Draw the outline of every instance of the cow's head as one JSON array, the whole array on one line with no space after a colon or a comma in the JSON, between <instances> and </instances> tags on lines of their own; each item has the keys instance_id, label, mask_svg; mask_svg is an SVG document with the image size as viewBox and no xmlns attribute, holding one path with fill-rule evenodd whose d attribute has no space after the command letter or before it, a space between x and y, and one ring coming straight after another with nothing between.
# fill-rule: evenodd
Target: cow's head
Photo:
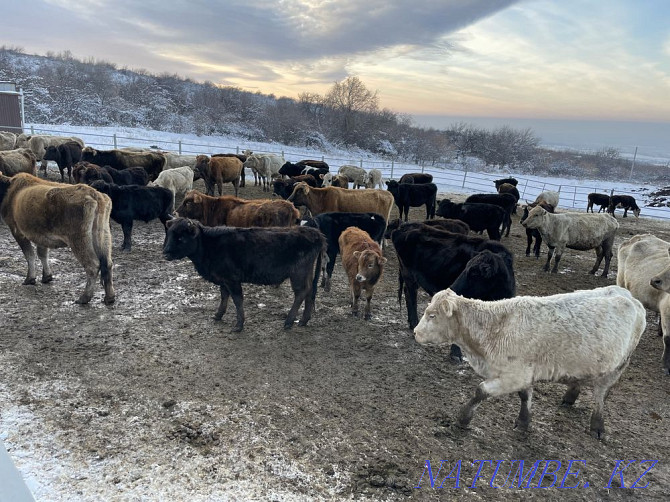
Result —
<instances>
[{"instance_id":1,"label":"cow's head","mask_svg":"<svg viewBox=\"0 0 670 502\"><path fill-rule=\"evenodd\" d=\"M635 208L637 209L633 209L633 214L634 214L636 218L640 218L639 217L641 211L640 208Z\"/></svg>"},{"instance_id":2,"label":"cow's head","mask_svg":"<svg viewBox=\"0 0 670 502\"><path fill-rule=\"evenodd\" d=\"M651 278L650 283L651 286L656 289L670 294L670 266L665 269L657 275ZM669 255L670 253L670 249L668 249Z\"/></svg>"},{"instance_id":3,"label":"cow's head","mask_svg":"<svg viewBox=\"0 0 670 502\"><path fill-rule=\"evenodd\" d=\"M177 215L184 218L198 219L202 219L204 215L204 203L203 195L199 192L195 190L189 190L185 196L181 204L176 211Z\"/></svg>"},{"instance_id":4,"label":"cow's head","mask_svg":"<svg viewBox=\"0 0 670 502\"><path fill-rule=\"evenodd\" d=\"M287 200L295 205L307 205L307 198L310 192L310 186L305 182L299 182L294 186L293 191Z\"/></svg>"},{"instance_id":5,"label":"cow's head","mask_svg":"<svg viewBox=\"0 0 670 502\"><path fill-rule=\"evenodd\" d=\"M373 286L378 282L383 272L383 265L387 262L387 258L381 256L380 252L376 252L372 250L365 250L363 251L354 251L353 255L358 261L358 266L356 278L357 282L362 283L364 282Z\"/></svg>"},{"instance_id":6,"label":"cow's head","mask_svg":"<svg viewBox=\"0 0 670 502\"><path fill-rule=\"evenodd\" d=\"M201 178L204 174L208 167L210 162L210 158L206 155L196 155L196 161L194 167L194 173L199 175Z\"/></svg>"},{"instance_id":7,"label":"cow's head","mask_svg":"<svg viewBox=\"0 0 670 502\"><path fill-rule=\"evenodd\" d=\"M200 244L200 235L203 227L199 223L189 219L180 217L166 221L166 236L163 247L163 256L169 261L181 259L190 256L194 256L198 251Z\"/></svg>"},{"instance_id":8,"label":"cow's head","mask_svg":"<svg viewBox=\"0 0 670 502\"><path fill-rule=\"evenodd\" d=\"M429 304L414 331L415 340L421 345L432 346L440 346L453 343L459 330L459 319L457 313L459 296L450 289L437 292Z\"/></svg>"},{"instance_id":9,"label":"cow's head","mask_svg":"<svg viewBox=\"0 0 670 502\"><path fill-rule=\"evenodd\" d=\"M527 228L532 229L544 227L544 223L547 217L548 213L544 208L540 206L536 206L530 210L526 219L522 221L522 225Z\"/></svg>"},{"instance_id":10,"label":"cow's head","mask_svg":"<svg viewBox=\"0 0 670 502\"><path fill-rule=\"evenodd\" d=\"M435 214L442 217L449 218L453 209L455 205L451 200L447 199L437 200L437 209Z\"/></svg>"}]
</instances>

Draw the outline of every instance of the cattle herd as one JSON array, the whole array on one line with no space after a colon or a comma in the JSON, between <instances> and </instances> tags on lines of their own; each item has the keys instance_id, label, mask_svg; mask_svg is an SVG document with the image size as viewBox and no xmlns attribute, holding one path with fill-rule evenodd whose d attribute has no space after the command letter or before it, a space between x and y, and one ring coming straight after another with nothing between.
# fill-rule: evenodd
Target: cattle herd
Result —
<instances>
[{"instance_id":1,"label":"cattle herd","mask_svg":"<svg viewBox=\"0 0 670 502\"><path fill-rule=\"evenodd\" d=\"M529 426L534 381L553 381L569 385L562 404L573 405L584 382L594 387L590 432L599 439L604 433L603 409L605 397L625 369L646 325L644 307L661 314L659 330L664 336L663 366L670 371L670 243L648 234L634 236L619 247L617 285L544 297L516 296L513 255L502 241L508 235L520 200L514 177L495 181L496 193L473 194L463 204L439 198L431 174L408 173L399 180L384 180L380 171L346 164L333 174L326 162L306 159L292 164L275 155L253 153L186 156L133 149L95 150L76 138L19 135L10 149L0 152L0 212L29 264L24 285L36 284L36 257L42 262L42 283L53 279L49 261L49 248L69 247L86 272L86 286L76 303L88 304L100 277L106 305L114 302L111 219L120 224L123 232L122 251L131 252L132 222L160 220L165 230L163 257L169 261L188 258L202 278L220 287L220 304L214 316L219 321L225 314L231 296L236 310L233 331L242 331L245 323L243 284L277 285L289 278L294 297L283 326L290 330L304 305L298 325L305 326L314 314L320 275L324 294L329 292L336 258L339 253L351 296L352 315L358 317L359 296L365 295L364 319L371 319L373 290L384 272L388 253L397 254L398 301L405 297L408 326L422 345L450 345L454 360L465 358L477 373L486 378L459 414L459 425L468 426L479 403L487 397L517 392L522 402L516 426L523 431ZM544 272L557 273L564 249L595 250L597 259L589 272L595 275L604 259L603 277L607 277L619 225L613 214L618 206L639 216L640 209L631 196L590 194L587 212L558 212L559 193L548 191L520 208L528 240L526 255L539 255L543 241L548 249ZM238 197L244 185L246 167L254 174L255 184L276 197L250 200ZM49 159L57 164L61 183L38 178L37 161L45 168ZM426 221L408 222L409 207L426 206ZM421 317L416 305L419 287L433 298ZM197 179L204 181L206 194L192 189ZM232 185L236 196L223 194L226 182ZM394 204L401 219L390 221ZM594 203L607 212L593 214Z\"/></svg>"}]
</instances>

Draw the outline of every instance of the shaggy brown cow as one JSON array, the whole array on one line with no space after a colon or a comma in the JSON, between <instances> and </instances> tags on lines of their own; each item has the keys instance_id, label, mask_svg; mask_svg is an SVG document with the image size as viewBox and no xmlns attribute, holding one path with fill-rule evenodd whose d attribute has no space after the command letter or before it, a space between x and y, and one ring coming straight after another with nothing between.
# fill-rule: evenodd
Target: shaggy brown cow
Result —
<instances>
[{"instance_id":1,"label":"shaggy brown cow","mask_svg":"<svg viewBox=\"0 0 670 502\"><path fill-rule=\"evenodd\" d=\"M313 215L329 212L372 212L382 215L388 222L394 201L393 196L390 192L377 190L367 190L357 191L334 187L318 188L309 187L305 182L296 185L292 194L287 200L297 205L305 205Z\"/></svg>"},{"instance_id":2,"label":"shaggy brown cow","mask_svg":"<svg viewBox=\"0 0 670 502\"><path fill-rule=\"evenodd\" d=\"M1 172L8 176L12 176L18 173L23 172L35 175L37 174L36 167L36 157L28 148L20 148L19 149L4 151L0 151L0 172Z\"/></svg>"},{"instance_id":3,"label":"shaggy brown cow","mask_svg":"<svg viewBox=\"0 0 670 502\"><path fill-rule=\"evenodd\" d=\"M43 266L42 283L49 283L53 278L48 261L48 249L68 246L86 271L87 281L85 290L75 303L86 304L91 300L99 272L105 291L105 304L113 304L115 297L112 278L112 259L111 236L109 221L112 205L110 198L85 185L67 185L43 180L26 173L20 173L12 178L0 174L0 214L21 248L28 263L28 273L23 285L34 285L36 280L35 252L33 242L37 248L37 254Z\"/></svg>"},{"instance_id":4,"label":"shaggy brown cow","mask_svg":"<svg viewBox=\"0 0 670 502\"><path fill-rule=\"evenodd\" d=\"M214 157L210 158L205 155L198 155L196 159L195 174L200 176L205 183L207 195L215 196L215 185L218 189L219 195L223 195L223 183L232 183L237 198L240 180L243 167L243 163L236 157Z\"/></svg>"},{"instance_id":5,"label":"shaggy brown cow","mask_svg":"<svg viewBox=\"0 0 670 502\"><path fill-rule=\"evenodd\" d=\"M388 261L383 256L379 244L374 241L367 232L356 227L350 227L343 231L338 240L342 258L342 263L349 280L350 289L352 297L352 314L358 317L358 306L361 290L365 289L366 304L364 316L365 321L371 319L371 299L373 295L375 286L382 277L384 264Z\"/></svg>"},{"instance_id":6,"label":"shaggy brown cow","mask_svg":"<svg viewBox=\"0 0 670 502\"><path fill-rule=\"evenodd\" d=\"M212 157L234 157L239 159L242 163L246 162L247 156L243 154L229 153L221 153L217 154L213 154ZM240 188L244 188L246 183L245 182L245 170L243 165L240 177L240 181L239 186ZM174 166L177 167L179 166Z\"/></svg>"},{"instance_id":7,"label":"shaggy brown cow","mask_svg":"<svg viewBox=\"0 0 670 502\"><path fill-rule=\"evenodd\" d=\"M224 225L236 227L282 227L295 225L299 217L299 212L291 203L284 200L274 199L266 199L246 200L231 196L211 197L194 190L187 193L177 212L179 216L198 220L205 226L219 226Z\"/></svg>"},{"instance_id":8,"label":"shaggy brown cow","mask_svg":"<svg viewBox=\"0 0 670 502\"><path fill-rule=\"evenodd\" d=\"M97 165L83 161L74 165L72 175L73 179L75 183L81 183L89 185L94 181L101 180L109 183L113 183L113 179L106 169Z\"/></svg>"},{"instance_id":9,"label":"shaggy brown cow","mask_svg":"<svg viewBox=\"0 0 670 502\"><path fill-rule=\"evenodd\" d=\"M116 169L124 169L130 167L143 167L147 172L151 181L155 181L160 173L164 169L166 162L166 158L162 153L142 151L138 152L121 149L111 150L99 150L89 147L85 147L82 151L81 161L90 162L100 166L108 165Z\"/></svg>"}]
</instances>

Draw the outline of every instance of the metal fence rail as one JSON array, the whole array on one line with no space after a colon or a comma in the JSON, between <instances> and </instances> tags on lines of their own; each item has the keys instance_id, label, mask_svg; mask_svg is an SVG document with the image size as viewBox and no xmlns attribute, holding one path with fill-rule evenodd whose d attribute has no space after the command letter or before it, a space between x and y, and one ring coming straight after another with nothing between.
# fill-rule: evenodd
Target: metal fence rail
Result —
<instances>
[{"instance_id":1,"label":"metal fence rail","mask_svg":"<svg viewBox=\"0 0 670 502\"><path fill-rule=\"evenodd\" d=\"M490 193L495 191L494 180L507 175L438 167L395 162L391 160L355 159L329 156L322 154L320 159L332 165L352 164L368 169L376 168L380 170L385 179L396 179L408 172L426 172L432 174L436 185L441 192L449 191L461 193ZM240 153L247 148L238 145L190 142L165 138L153 139L117 134L101 134L70 129L63 130L57 126L53 128L41 128L30 126L30 133L66 136L74 135L81 138L87 145L101 149L133 147L153 148L185 155L191 155L221 153ZM590 186L567 184L561 184L538 180L514 175L519 182L517 187L522 200L533 201L542 191L549 190L560 192L559 208L586 210L588 193L594 192L610 194L614 193L634 196L643 210L642 214L649 217L670 220L670 208L646 206L646 194L641 191L628 191L616 189L606 182L594 182ZM282 150L253 150L257 153L274 154L293 161L305 158L305 152Z\"/></svg>"}]
</instances>

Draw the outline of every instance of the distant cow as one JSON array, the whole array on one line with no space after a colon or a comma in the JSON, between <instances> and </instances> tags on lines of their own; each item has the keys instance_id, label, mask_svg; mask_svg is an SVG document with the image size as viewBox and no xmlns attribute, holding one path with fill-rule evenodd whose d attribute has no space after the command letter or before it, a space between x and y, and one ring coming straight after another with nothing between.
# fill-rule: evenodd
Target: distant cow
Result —
<instances>
[{"instance_id":1,"label":"distant cow","mask_svg":"<svg viewBox=\"0 0 670 502\"><path fill-rule=\"evenodd\" d=\"M331 281L337 255L340 250L339 243L339 238L343 231L350 227L356 227L366 232L375 241L381 244L384 234L384 230L386 226L386 220L379 214L370 212L362 213L338 212L330 212L320 214L311 219L306 220L303 224L319 229L326 239L328 261L323 263L324 268L323 272L321 285L325 291L330 291Z\"/></svg>"},{"instance_id":2,"label":"distant cow","mask_svg":"<svg viewBox=\"0 0 670 502\"><path fill-rule=\"evenodd\" d=\"M184 197L187 192L192 189L193 184L194 172L192 168L188 166L181 166L183 167L173 168L162 171L156 180L149 185L154 186L160 186L169 189L173 195L173 206L175 206L175 202L177 195L181 198Z\"/></svg>"},{"instance_id":3,"label":"distant cow","mask_svg":"<svg viewBox=\"0 0 670 502\"><path fill-rule=\"evenodd\" d=\"M489 303L462 297L450 290L441 291L434 296L414 332L416 341L422 345L437 346L455 343L461 346L474 370L485 379L478 387L474 397L463 407L458 416L458 426L467 427L480 403L488 397L517 392L521 399L521 408L515 426L525 432L530 425L533 384L539 380L566 383L569 387L563 398L563 405L573 405L580 393L582 384L593 384L594 406L590 421L590 431L593 438L602 439L605 431L603 415L605 397L627 366L646 326L644 307L628 291L617 286L594 289L543 297L524 296Z\"/></svg>"},{"instance_id":4,"label":"distant cow","mask_svg":"<svg viewBox=\"0 0 670 502\"><path fill-rule=\"evenodd\" d=\"M451 286L465 269L470 260L485 250L501 255L508 270L495 270L495 275L484 271L477 280L472 273L470 279L482 281L487 285L485 295L480 299L489 300L513 297L516 289L513 271L513 257L510 251L500 243L480 237L452 233L418 223L409 223L402 226L392 234L392 240L399 260L399 279L398 300L401 301L403 290L405 294L409 327L413 329L418 324L417 305L417 294L419 286L431 295Z\"/></svg>"},{"instance_id":5,"label":"distant cow","mask_svg":"<svg viewBox=\"0 0 670 502\"><path fill-rule=\"evenodd\" d=\"M378 169L371 169L368 173L365 186L368 189L380 188L379 189L383 190L386 183L383 177L382 172Z\"/></svg>"},{"instance_id":6,"label":"distant cow","mask_svg":"<svg viewBox=\"0 0 670 502\"><path fill-rule=\"evenodd\" d=\"M94 181L90 186L110 197L112 202L111 218L121 225L124 238L120 249L130 252L132 244L131 237L134 219L148 222L154 219L159 219L165 228L167 221L173 217L173 201L172 192L166 188L155 186L141 186L135 185L121 186L100 181Z\"/></svg>"},{"instance_id":7,"label":"distant cow","mask_svg":"<svg viewBox=\"0 0 670 502\"><path fill-rule=\"evenodd\" d=\"M223 195L223 183L231 183L234 188L235 196L237 196L239 187L241 173L243 166L242 162L238 159L234 157L212 157L210 158L205 155L198 155L194 172L194 179L199 175L204 181L206 188L206 193L211 196L215 196L215 186L218 190L219 195Z\"/></svg>"},{"instance_id":8,"label":"distant cow","mask_svg":"<svg viewBox=\"0 0 670 502\"><path fill-rule=\"evenodd\" d=\"M328 169L324 168L319 168L310 166L306 166L302 171L303 176L307 174L314 176L317 181L317 187L321 188L326 185L323 184L324 177L330 174Z\"/></svg>"},{"instance_id":9,"label":"distant cow","mask_svg":"<svg viewBox=\"0 0 670 502\"><path fill-rule=\"evenodd\" d=\"M626 218L628 210L632 210L632 211L636 218L639 217L640 209L635 201L634 197L626 195L614 195L610 197L609 207L607 211L613 216L615 216L615 208L624 208L624 213L623 217Z\"/></svg>"},{"instance_id":10,"label":"distant cow","mask_svg":"<svg viewBox=\"0 0 670 502\"><path fill-rule=\"evenodd\" d=\"M338 169L338 174L346 176L351 183L354 189L365 186L368 175L365 169L357 166L351 165L343 165Z\"/></svg>"},{"instance_id":11,"label":"distant cow","mask_svg":"<svg viewBox=\"0 0 670 502\"><path fill-rule=\"evenodd\" d=\"M281 157L271 154L253 154L249 156L243 166L250 168L253 172L258 174L262 182L263 191L269 191L270 180L272 179L275 174L278 174L281 167L285 163Z\"/></svg>"},{"instance_id":12,"label":"distant cow","mask_svg":"<svg viewBox=\"0 0 670 502\"><path fill-rule=\"evenodd\" d=\"M289 177L296 176L300 175L305 166L301 164L296 164L289 162L285 162L281 167L277 173Z\"/></svg>"},{"instance_id":13,"label":"distant cow","mask_svg":"<svg viewBox=\"0 0 670 502\"><path fill-rule=\"evenodd\" d=\"M649 310L659 313L660 317L659 328L659 335L663 335L664 344L663 365L666 372L670 374L670 243L650 234L638 234L619 245L616 284L624 287Z\"/></svg>"},{"instance_id":14,"label":"distant cow","mask_svg":"<svg viewBox=\"0 0 670 502\"><path fill-rule=\"evenodd\" d=\"M89 185L93 182L99 180L109 183L113 183L113 179L106 169L95 164L83 161L82 161L74 165L73 170L73 178L75 183L81 183Z\"/></svg>"},{"instance_id":15,"label":"distant cow","mask_svg":"<svg viewBox=\"0 0 670 502\"><path fill-rule=\"evenodd\" d=\"M172 169L181 167L188 166L194 169L197 161L197 155L183 155L177 154L170 152L164 152L163 154L166 159L164 170Z\"/></svg>"},{"instance_id":16,"label":"distant cow","mask_svg":"<svg viewBox=\"0 0 670 502\"><path fill-rule=\"evenodd\" d=\"M433 175L426 173L406 173L400 178L399 183L418 184L431 183L433 180Z\"/></svg>"},{"instance_id":17,"label":"distant cow","mask_svg":"<svg viewBox=\"0 0 670 502\"><path fill-rule=\"evenodd\" d=\"M297 205L302 205L307 207L313 215L329 212L372 212L380 214L388 221L393 203L393 197L389 192L374 190L356 191L333 187L321 188L313 188L304 183L298 183L295 187L293 193L287 200Z\"/></svg>"},{"instance_id":18,"label":"distant cow","mask_svg":"<svg viewBox=\"0 0 670 502\"><path fill-rule=\"evenodd\" d=\"M60 247L70 247L75 257L84 267L87 277L85 289L76 302L83 305L90 302L99 274L105 290L104 302L110 304L114 302L115 294L113 286L111 236L109 222L111 203L110 198L85 185L67 185L42 180L30 174L21 173L11 178L0 174L0 215L9 228L21 248L28 263L28 273L23 285L33 285L36 281L35 252L33 244L37 247L37 254L43 266L42 283L49 283L53 278L48 259L48 249Z\"/></svg>"},{"instance_id":19,"label":"distant cow","mask_svg":"<svg viewBox=\"0 0 670 502\"><path fill-rule=\"evenodd\" d=\"M452 219L434 219L424 220L423 222L407 223L403 223L401 219L399 218L388 223L386 231L384 235L385 238L390 239L393 232L402 226L407 225L419 225L419 223L433 227L442 230L459 234L468 235L470 230L469 226L463 221ZM419 226L418 228L423 228Z\"/></svg>"},{"instance_id":20,"label":"distant cow","mask_svg":"<svg viewBox=\"0 0 670 502\"><path fill-rule=\"evenodd\" d=\"M16 145L16 141L17 135L11 132L0 131L0 151L10 150L15 149Z\"/></svg>"},{"instance_id":21,"label":"distant cow","mask_svg":"<svg viewBox=\"0 0 670 502\"><path fill-rule=\"evenodd\" d=\"M306 182L309 186L316 187L317 183L315 179L312 175L300 175L286 179L278 179L273 181L273 193L285 199L286 199L291 195L296 184L302 181Z\"/></svg>"},{"instance_id":22,"label":"distant cow","mask_svg":"<svg viewBox=\"0 0 670 502\"><path fill-rule=\"evenodd\" d=\"M610 196L606 194L594 193L589 193L587 197L588 201L587 206L587 212L593 212L593 205L600 205L599 213L605 211L609 205L610 201Z\"/></svg>"},{"instance_id":23,"label":"distant cow","mask_svg":"<svg viewBox=\"0 0 670 502\"><path fill-rule=\"evenodd\" d=\"M147 171L140 167L130 167L122 170L118 170L108 166L103 166L112 179L114 184L121 185L133 185L146 186L149 182L149 177Z\"/></svg>"},{"instance_id":24,"label":"distant cow","mask_svg":"<svg viewBox=\"0 0 670 502\"><path fill-rule=\"evenodd\" d=\"M611 258L613 254L612 250L615 234L620 225L608 214L593 214L573 213L551 214L540 206L536 206L530 211L527 219L522 223L524 227L538 230L549 248L547 261L543 270L548 271L552 256L556 255L551 273L557 273L560 259L565 248L580 250L596 249L597 259L590 273L595 275L604 257L605 264L602 276L607 277Z\"/></svg>"},{"instance_id":25,"label":"distant cow","mask_svg":"<svg viewBox=\"0 0 670 502\"><path fill-rule=\"evenodd\" d=\"M525 228L527 240L526 257L530 256L531 252L531 246L535 238L535 243L533 247L533 252L536 258L539 259L540 252L542 241L542 237L538 229ZM523 213L520 221L521 225L528 217L530 209L530 206L526 205L523 208ZM550 213L554 213L554 207L543 202L538 205Z\"/></svg>"},{"instance_id":26,"label":"distant cow","mask_svg":"<svg viewBox=\"0 0 670 502\"><path fill-rule=\"evenodd\" d=\"M222 225L238 227L255 227L292 226L297 224L299 213L295 207L287 201L274 199L258 199L250 200L242 199L231 196L211 197L194 190L187 193L177 211L179 216L198 220L205 226L218 226Z\"/></svg>"},{"instance_id":27,"label":"distant cow","mask_svg":"<svg viewBox=\"0 0 670 502\"><path fill-rule=\"evenodd\" d=\"M500 228L508 216L505 210L501 207L496 205L483 203L461 203L457 204L452 202L448 199L443 199L439 201L437 210L435 214L444 218L457 219L463 221L468 224L471 230L476 232L486 230L490 239L501 240Z\"/></svg>"},{"instance_id":28,"label":"distant cow","mask_svg":"<svg viewBox=\"0 0 670 502\"><path fill-rule=\"evenodd\" d=\"M35 156L37 161L42 163L40 169L46 173L48 161L44 159L44 155L48 146L57 146L64 143L75 142L82 148L84 147L84 141L77 137L68 137L45 135L29 135L21 134L17 137L16 146L18 147L30 149Z\"/></svg>"},{"instance_id":29,"label":"distant cow","mask_svg":"<svg viewBox=\"0 0 670 502\"><path fill-rule=\"evenodd\" d=\"M141 167L146 170L150 180L154 182L163 169L166 163L166 158L162 153L145 151L143 152L138 152L119 149L107 150L99 150L89 147L85 147L82 151L82 160L88 162L101 166L108 165L116 169L124 169L130 167Z\"/></svg>"},{"instance_id":30,"label":"distant cow","mask_svg":"<svg viewBox=\"0 0 670 502\"><path fill-rule=\"evenodd\" d=\"M4 151L0 151L0 172L8 176L13 176L21 172L33 175L37 175L36 164L36 159L34 154L27 148L19 148L17 149Z\"/></svg>"},{"instance_id":31,"label":"distant cow","mask_svg":"<svg viewBox=\"0 0 670 502\"><path fill-rule=\"evenodd\" d=\"M559 200L560 196L559 192L553 191L544 191L538 195L533 203L529 203L528 206L532 208L542 203L548 204L554 207L555 209L558 208Z\"/></svg>"},{"instance_id":32,"label":"distant cow","mask_svg":"<svg viewBox=\"0 0 670 502\"><path fill-rule=\"evenodd\" d=\"M77 162L81 161L82 147L77 143L73 141L68 141L56 146L51 145L46 147L43 160L51 160L56 162L61 175L61 182L64 182L64 172L67 168L68 176L68 181L72 183L72 168Z\"/></svg>"},{"instance_id":33,"label":"distant cow","mask_svg":"<svg viewBox=\"0 0 670 502\"><path fill-rule=\"evenodd\" d=\"M212 154L211 157L232 157L236 158L242 162L243 166L240 174L240 178L239 187L241 188L245 187L246 183L245 176L244 162L246 162L248 155L243 154L231 153L219 153L217 154Z\"/></svg>"},{"instance_id":34,"label":"distant cow","mask_svg":"<svg viewBox=\"0 0 670 502\"><path fill-rule=\"evenodd\" d=\"M319 176L322 181L321 187L327 187L331 186L348 189L349 187L349 178L344 175L334 175L331 173L327 173L325 174L320 174Z\"/></svg>"},{"instance_id":35,"label":"distant cow","mask_svg":"<svg viewBox=\"0 0 670 502\"><path fill-rule=\"evenodd\" d=\"M343 231L338 240L342 258L342 264L349 281L349 285L352 298L352 314L358 318L358 305L362 290L365 290L366 304L364 314L365 321L371 319L371 302L375 286L382 277L384 266L387 260L383 255L379 244L373 240L367 232L356 227L350 227Z\"/></svg>"},{"instance_id":36,"label":"distant cow","mask_svg":"<svg viewBox=\"0 0 670 502\"><path fill-rule=\"evenodd\" d=\"M508 177L510 178L505 178L493 181L495 185L497 192L503 184L509 184L515 187L518 185L518 180L512 177Z\"/></svg>"},{"instance_id":37,"label":"distant cow","mask_svg":"<svg viewBox=\"0 0 670 502\"><path fill-rule=\"evenodd\" d=\"M237 312L235 325L233 331L242 331L245 319L242 284L277 285L290 278L295 300L284 323L286 329L291 329L300 305L304 302L305 306L299 325L306 326L314 309L321 255L325 247L325 240L317 229L297 226L286 228L251 228L207 227L189 219L178 218L169 222L163 253L167 260L190 258L200 276L220 287L221 300L214 318L220 321L227 309L228 301L231 295Z\"/></svg>"},{"instance_id":38,"label":"distant cow","mask_svg":"<svg viewBox=\"0 0 670 502\"><path fill-rule=\"evenodd\" d=\"M513 184L505 183L496 188L499 194L510 194L515 198L515 202L519 203L520 195L518 189ZM517 205L515 204L512 210L512 214L516 214Z\"/></svg>"},{"instance_id":39,"label":"distant cow","mask_svg":"<svg viewBox=\"0 0 670 502\"><path fill-rule=\"evenodd\" d=\"M436 205L437 186L433 183L417 184L409 184L405 183L401 184L394 180L390 180L386 182L388 191L393 195L395 203L399 210L400 217L407 221L410 207L418 207L424 205L426 206L426 219L431 219L435 217Z\"/></svg>"},{"instance_id":40,"label":"distant cow","mask_svg":"<svg viewBox=\"0 0 670 502\"><path fill-rule=\"evenodd\" d=\"M516 208L517 201L511 193L499 193L497 194L474 194L468 197L465 201L465 203L479 203L492 204L500 207L505 210L505 216L501 230L501 234L504 234L506 229L506 236L509 236L511 225L511 214L513 214Z\"/></svg>"}]
</instances>

